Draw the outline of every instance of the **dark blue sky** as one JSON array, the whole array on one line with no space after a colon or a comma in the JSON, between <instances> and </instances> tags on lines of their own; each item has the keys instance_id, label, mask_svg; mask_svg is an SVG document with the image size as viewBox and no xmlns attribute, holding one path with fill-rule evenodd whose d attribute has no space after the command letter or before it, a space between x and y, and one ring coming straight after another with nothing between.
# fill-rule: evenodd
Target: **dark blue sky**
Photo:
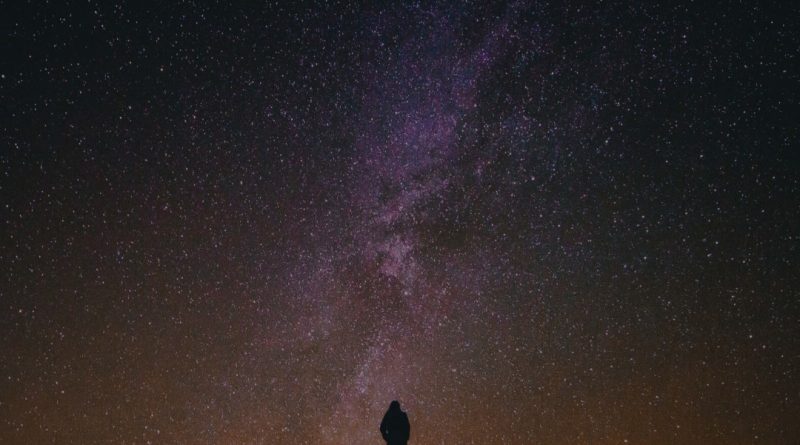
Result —
<instances>
[{"instance_id":1,"label":"dark blue sky","mask_svg":"<svg viewBox=\"0 0 800 445\"><path fill-rule=\"evenodd\" d=\"M254 6L191 3L20 2L3 7L0 76L0 262L0 443L300 443L379 444L378 424L391 399L400 400L412 423L411 443L597 443L704 444L797 443L800 435L795 419L800 403L799 171L797 118L800 37L797 6L726 3L720 7L518 2L277 2Z\"/></svg>"}]
</instances>

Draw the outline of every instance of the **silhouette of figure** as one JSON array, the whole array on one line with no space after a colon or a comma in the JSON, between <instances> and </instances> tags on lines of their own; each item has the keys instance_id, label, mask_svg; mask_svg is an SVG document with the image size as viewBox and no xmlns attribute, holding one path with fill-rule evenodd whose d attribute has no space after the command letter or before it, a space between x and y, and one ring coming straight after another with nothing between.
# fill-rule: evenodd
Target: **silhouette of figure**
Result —
<instances>
[{"instance_id":1,"label":"silhouette of figure","mask_svg":"<svg viewBox=\"0 0 800 445\"><path fill-rule=\"evenodd\" d=\"M410 424L406 413L401 410L399 402L395 400L391 402L389 408L384 416L380 425L380 429L383 439L390 445L406 445L410 436Z\"/></svg>"}]
</instances>

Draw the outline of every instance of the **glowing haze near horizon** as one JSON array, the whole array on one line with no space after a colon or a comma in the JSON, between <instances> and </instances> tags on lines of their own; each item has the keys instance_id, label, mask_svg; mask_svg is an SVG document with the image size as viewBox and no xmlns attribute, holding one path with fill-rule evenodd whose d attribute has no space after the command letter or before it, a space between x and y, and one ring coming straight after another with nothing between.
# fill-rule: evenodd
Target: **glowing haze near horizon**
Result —
<instances>
[{"instance_id":1,"label":"glowing haze near horizon","mask_svg":"<svg viewBox=\"0 0 800 445\"><path fill-rule=\"evenodd\" d=\"M0 443L381 444L377 427L391 399L399 400L412 421L412 444L798 443L800 308L798 301L798 137L797 8L766 6L684 7L552 4L520 1L384 5L288 2L251 8L172 3L147 6L82 3L11 7L4 15L2 92L0 348Z\"/></svg>"}]
</instances>

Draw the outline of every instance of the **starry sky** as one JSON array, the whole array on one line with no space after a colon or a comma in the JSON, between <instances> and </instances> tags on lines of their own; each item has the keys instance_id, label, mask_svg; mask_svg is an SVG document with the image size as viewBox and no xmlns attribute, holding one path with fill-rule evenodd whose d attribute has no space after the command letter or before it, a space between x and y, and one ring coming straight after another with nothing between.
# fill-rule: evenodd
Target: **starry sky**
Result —
<instances>
[{"instance_id":1,"label":"starry sky","mask_svg":"<svg viewBox=\"0 0 800 445\"><path fill-rule=\"evenodd\" d=\"M798 138L800 10L793 2L691 2L682 6L619 2L241 2L176 2L21 1L3 5L0 75L0 442L11 444L380 444L378 425L391 400L398 399L411 418L411 444L795 444L800 440L800 149Z\"/></svg>"}]
</instances>

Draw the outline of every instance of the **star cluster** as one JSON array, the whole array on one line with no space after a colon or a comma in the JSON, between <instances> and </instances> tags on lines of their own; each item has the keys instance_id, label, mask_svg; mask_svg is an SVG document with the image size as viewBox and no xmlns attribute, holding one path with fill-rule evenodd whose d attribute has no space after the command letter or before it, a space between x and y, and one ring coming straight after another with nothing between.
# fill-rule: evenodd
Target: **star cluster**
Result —
<instances>
[{"instance_id":1,"label":"star cluster","mask_svg":"<svg viewBox=\"0 0 800 445\"><path fill-rule=\"evenodd\" d=\"M593 443L704 444L797 443L800 402L800 165L797 124L799 96L797 6L749 3L719 6L557 2L298 2L237 5L196 2L35 2L9 6L2 19L0 205L0 443L376 444L382 441L377 427L391 399L399 400L411 419L411 444L542 444Z\"/></svg>"}]
</instances>

